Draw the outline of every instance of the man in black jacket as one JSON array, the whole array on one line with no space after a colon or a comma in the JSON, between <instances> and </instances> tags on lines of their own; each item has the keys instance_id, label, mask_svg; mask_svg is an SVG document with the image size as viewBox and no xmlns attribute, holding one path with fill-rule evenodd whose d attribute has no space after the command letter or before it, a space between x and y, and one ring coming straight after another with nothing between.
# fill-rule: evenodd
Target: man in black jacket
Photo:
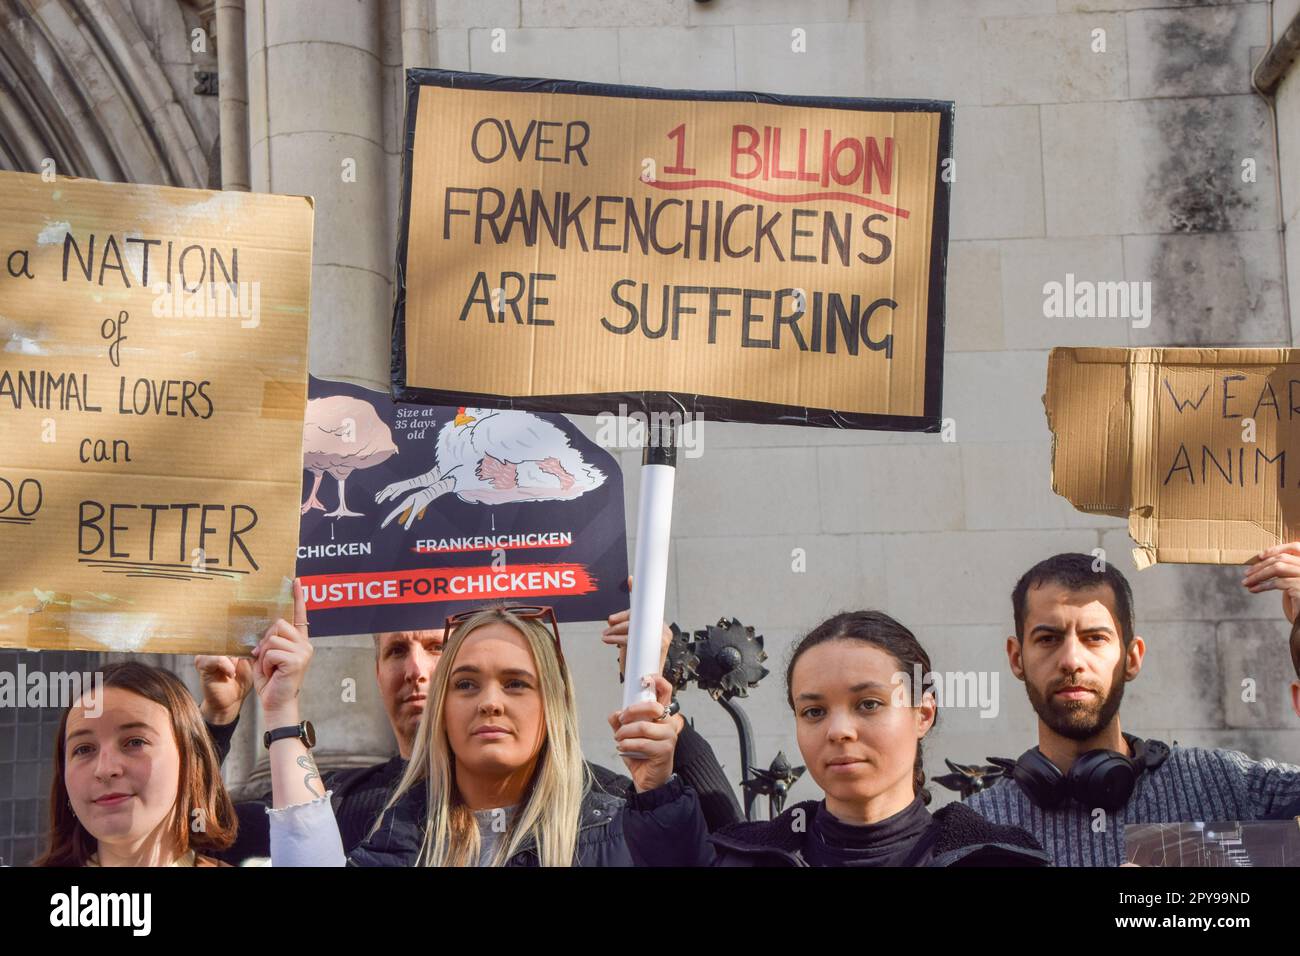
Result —
<instances>
[{"instance_id":1,"label":"man in black jacket","mask_svg":"<svg viewBox=\"0 0 1300 956\"><path fill-rule=\"evenodd\" d=\"M399 753L379 765L323 773L323 784L329 790L346 854L364 842L406 766L425 705L429 683L442 652L444 638L442 629L375 634L376 679ZM220 758L224 761L239 718L239 709L252 684L250 660L241 658L199 656L196 661L204 689L201 710ZM710 830L743 820L739 804L708 742L687 723L678 739L674 760L677 773L698 794L707 826ZM270 857L269 828L265 812L272 796L268 790L255 801L237 804L239 827L236 843L218 857L236 864L251 857ZM630 778L589 763L596 788L625 799L633 792ZM627 639L629 611L611 615L602 639L623 649ZM672 635L665 627L663 652L664 656Z\"/></svg>"}]
</instances>

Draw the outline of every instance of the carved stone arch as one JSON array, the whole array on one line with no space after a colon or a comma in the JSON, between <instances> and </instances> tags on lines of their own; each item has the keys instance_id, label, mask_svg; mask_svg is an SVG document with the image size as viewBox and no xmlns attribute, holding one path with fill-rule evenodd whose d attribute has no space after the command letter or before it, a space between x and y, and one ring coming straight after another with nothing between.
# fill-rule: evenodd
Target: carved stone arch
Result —
<instances>
[{"instance_id":1,"label":"carved stone arch","mask_svg":"<svg viewBox=\"0 0 1300 956\"><path fill-rule=\"evenodd\" d=\"M195 69L216 70L215 49L209 42L204 52L191 51L191 30L206 26L204 5L183 0L0 0L0 167L39 172L43 158L53 159L58 173L108 180L207 188L212 183L211 158L218 129L217 99L193 94Z\"/></svg>"}]
</instances>

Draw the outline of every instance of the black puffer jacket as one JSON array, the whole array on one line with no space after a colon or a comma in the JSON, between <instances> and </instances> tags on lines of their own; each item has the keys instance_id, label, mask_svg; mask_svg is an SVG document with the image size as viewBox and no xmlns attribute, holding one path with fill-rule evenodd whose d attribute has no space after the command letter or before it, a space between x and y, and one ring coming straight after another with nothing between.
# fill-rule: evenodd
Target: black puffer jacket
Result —
<instances>
[{"instance_id":1,"label":"black puffer jacket","mask_svg":"<svg viewBox=\"0 0 1300 956\"><path fill-rule=\"evenodd\" d=\"M702 846L708 834L696 795L675 776L662 787L624 799L599 791L590 791L582 804L574 865L587 867L652 866L679 862L671 848L680 840L689 846ZM348 856L348 865L403 867L414 866L422 844L428 811L426 787L416 786L384 815L376 832ZM509 866L538 866L536 846L527 844L508 861Z\"/></svg>"},{"instance_id":2,"label":"black puffer jacket","mask_svg":"<svg viewBox=\"0 0 1300 956\"><path fill-rule=\"evenodd\" d=\"M405 762L397 756L372 767L323 772L323 784L333 793L332 802L346 854L353 852L366 838L405 769ZM695 791L708 827L713 830L744 819L734 792L710 745L688 720L678 738L673 763L685 786ZM250 857L270 857L270 837L266 808L273 804L269 789L256 800L238 803L235 807L239 822L236 842L228 849L212 855L235 866ZM635 792L630 778L598 765L588 764L595 790L626 800ZM206 725L221 762L227 757L238 718L226 725Z\"/></svg>"},{"instance_id":3,"label":"black puffer jacket","mask_svg":"<svg viewBox=\"0 0 1300 956\"><path fill-rule=\"evenodd\" d=\"M1019 828L991 823L961 803L951 803L934 812L931 823L921 835L901 866L982 866L1009 867L1050 865L1050 859L1030 834ZM712 865L745 867L768 866L808 866L804 853L804 842L811 827L806 824L819 812L825 812L819 801L805 801L789 808L773 820L743 823L723 828L707 838L712 850Z\"/></svg>"}]
</instances>

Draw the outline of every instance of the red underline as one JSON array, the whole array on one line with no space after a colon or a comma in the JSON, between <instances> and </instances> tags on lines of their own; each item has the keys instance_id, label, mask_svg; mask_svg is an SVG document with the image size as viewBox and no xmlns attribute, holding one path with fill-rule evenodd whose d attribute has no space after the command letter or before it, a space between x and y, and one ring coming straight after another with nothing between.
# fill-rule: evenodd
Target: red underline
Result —
<instances>
[{"instance_id":1,"label":"red underline","mask_svg":"<svg viewBox=\"0 0 1300 956\"><path fill-rule=\"evenodd\" d=\"M842 192L808 193L789 195L771 193L727 181L717 180L650 181L642 180L645 184L659 189L672 190L707 188L718 188L730 190L744 195L776 202L801 202L834 199L853 203L896 215L902 218L909 218L911 212L854 194Z\"/></svg>"},{"instance_id":2,"label":"red underline","mask_svg":"<svg viewBox=\"0 0 1300 956\"><path fill-rule=\"evenodd\" d=\"M500 545L492 546L487 545L461 548L448 548L444 549L412 547L410 551L415 554L455 554L481 551L514 550L569 547L569 543L542 543L537 544Z\"/></svg>"}]
</instances>

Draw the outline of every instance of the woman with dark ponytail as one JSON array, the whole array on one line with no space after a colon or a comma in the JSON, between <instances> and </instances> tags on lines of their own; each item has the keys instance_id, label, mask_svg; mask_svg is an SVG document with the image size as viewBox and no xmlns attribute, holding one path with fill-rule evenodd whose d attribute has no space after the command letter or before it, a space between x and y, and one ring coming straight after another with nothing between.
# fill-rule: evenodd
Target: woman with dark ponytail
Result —
<instances>
[{"instance_id":1,"label":"woman with dark ponytail","mask_svg":"<svg viewBox=\"0 0 1300 956\"><path fill-rule=\"evenodd\" d=\"M1031 835L1018 828L992 824L958 802L929 813L920 742L936 723L937 710L928 655L908 628L879 611L857 611L838 614L814 628L794 648L786 672L787 700L795 716L797 741L809 774L826 795L823 800L802 802L787 809L774 820L734 824L711 834L702 855L692 851L682 864L706 862L722 866L1047 866L1048 857Z\"/></svg>"}]
</instances>

